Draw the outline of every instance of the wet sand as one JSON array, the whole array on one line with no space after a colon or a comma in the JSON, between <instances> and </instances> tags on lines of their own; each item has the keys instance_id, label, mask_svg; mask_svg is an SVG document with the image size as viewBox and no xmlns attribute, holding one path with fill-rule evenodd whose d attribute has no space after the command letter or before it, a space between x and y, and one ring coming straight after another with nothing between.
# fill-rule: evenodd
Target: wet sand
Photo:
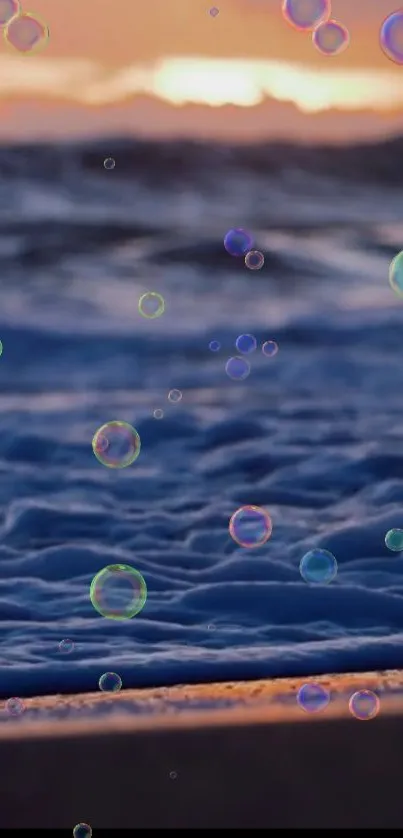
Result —
<instances>
[{"instance_id":1,"label":"wet sand","mask_svg":"<svg viewBox=\"0 0 403 838\"><path fill-rule=\"evenodd\" d=\"M95 829L114 828L399 828L403 827L403 672L393 672L314 678L331 689L332 702L323 712L313 715L302 712L294 696L306 678L122 692L113 697L115 710L132 700L153 711L142 715L115 712L102 718L95 708L111 698L101 693L82 696L56 696L26 700L27 709L40 708L46 717L0 724L0 752L3 777L0 786L0 828L71 828L83 820ZM352 718L348 710L348 698L356 689L376 689L382 702L377 718L364 722ZM52 719L51 709L62 704L73 711L71 719ZM194 710L194 703L213 704L229 698L233 706Z\"/></svg>"}]
</instances>

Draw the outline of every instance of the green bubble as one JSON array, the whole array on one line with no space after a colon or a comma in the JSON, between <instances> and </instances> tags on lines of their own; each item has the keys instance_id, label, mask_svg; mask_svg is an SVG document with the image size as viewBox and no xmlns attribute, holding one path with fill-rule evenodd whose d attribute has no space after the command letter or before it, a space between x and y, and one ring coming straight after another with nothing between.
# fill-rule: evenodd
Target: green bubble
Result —
<instances>
[{"instance_id":1,"label":"green bubble","mask_svg":"<svg viewBox=\"0 0 403 838\"><path fill-rule=\"evenodd\" d=\"M129 565L118 564L104 567L92 580L90 588L90 600L95 610L102 616L109 619L121 620L130 619L139 613L143 608L147 599L147 588L146 583L141 573Z\"/></svg>"},{"instance_id":2,"label":"green bubble","mask_svg":"<svg viewBox=\"0 0 403 838\"><path fill-rule=\"evenodd\" d=\"M147 319L155 319L161 316L165 310L165 302L163 297L158 292L146 292L139 298L138 309L140 314Z\"/></svg>"},{"instance_id":3,"label":"green bubble","mask_svg":"<svg viewBox=\"0 0 403 838\"><path fill-rule=\"evenodd\" d=\"M403 250L395 256L390 265L389 270L389 282L391 287L395 293L399 296L403 296Z\"/></svg>"},{"instance_id":4,"label":"green bubble","mask_svg":"<svg viewBox=\"0 0 403 838\"><path fill-rule=\"evenodd\" d=\"M391 551L398 552L403 550L403 529L391 529L386 533L385 540L385 544Z\"/></svg>"},{"instance_id":5,"label":"green bubble","mask_svg":"<svg viewBox=\"0 0 403 838\"><path fill-rule=\"evenodd\" d=\"M0 358L3 353L3 344L1 340L0 341Z\"/></svg>"}]
</instances>

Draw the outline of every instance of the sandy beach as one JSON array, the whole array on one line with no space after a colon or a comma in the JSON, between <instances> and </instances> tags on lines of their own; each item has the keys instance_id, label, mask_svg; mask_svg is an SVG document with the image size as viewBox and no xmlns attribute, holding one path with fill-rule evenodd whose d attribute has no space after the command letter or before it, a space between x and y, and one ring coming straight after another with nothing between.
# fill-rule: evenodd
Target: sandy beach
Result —
<instances>
[{"instance_id":1,"label":"sandy beach","mask_svg":"<svg viewBox=\"0 0 403 838\"><path fill-rule=\"evenodd\" d=\"M401 828L403 824L403 801L400 790L403 767L403 672L393 672L315 678L331 691L332 701L325 711L315 714L303 713L294 698L302 679L175 687L161 690L125 691L112 697L104 694L68 697L58 696L26 700L24 718L0 725L0 755L4 771L0 797L0 828L72 828L79 821L90 823L93 829L110 828L371 828ZM364 723L354 719L348 711L348 696L357 689L375 689L382 700L378 717ZM118 711L129 702L144 702L144 715ZM96 712L96 707L113 700L114 712L102 718ZM52 710L62 704L68 715L62 720L52 720ZM30 711L40 708L42 716L30 721ZM233 702L229 707L219 707L225 696Z\"/></svg>"}]
</instances>

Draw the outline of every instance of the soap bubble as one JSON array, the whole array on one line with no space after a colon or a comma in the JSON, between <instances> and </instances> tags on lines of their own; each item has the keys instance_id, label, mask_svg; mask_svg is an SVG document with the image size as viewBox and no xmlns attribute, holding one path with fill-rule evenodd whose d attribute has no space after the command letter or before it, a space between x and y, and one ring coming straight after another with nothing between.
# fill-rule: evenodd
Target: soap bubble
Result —
<instances>
[{"instance_id":1,"label":"soap bubble","mask_svg":"<svg viewBox=\"0 0 403 838\"><path fill-rule=\"evenodd\" d=\"M163 418L164 414L163 410L161 409L155 409L153 414L154 418L158 420Z\"/></svg>"},{"instance_id":2,"label":"soap bubble","mask_svg":"<svg viewBox=\"0 0 403 838\"><path fill-rule=\"evenodd\" d=\"M121 677L117 674L112 672L105 672L100 678L98 683L101 691L108 692L119 692L122 686L122 681Z\"/></svg>"},{"instance_id":3,"label":"soap bubble","mask_svg":"<svg viewBox=\"0 0 403 838\"><path fill-rule=\"evenodd\" d=\"M176 389L172 389L168 394L168 398L171 403L177 403L182 400L183 396L182 392L180 390Z\"/></svg>"},{"instance_id":4,"label":"soap bubble","mask_svg":"<svg viewBox=\"0 0 403 838\"><path fill-rule=\"evenodd\" d=\"M246 253L251 250L253 244L253 240L250 234L242 228L234 228L227 232L224 238L224 246L229 254L235 257L245 256Z\"/></svg>"},{"instance_id":5,"label":"soap bubble","mask_svg":"<svg viewBox=\"0 0 403 838\"><path fill-rule=\"evenodd\" d=\"M382 50L388 59L399 65L403 65L403 8L389 15L383 22L380 31L380 45Z\"/></svg>"},{"instance_id":6,"label":"soap bubble","mask_svg":"<svg viewBox=\"0 0 403 838\"><path fill-rule=\"evenodd\" d=\"M386 533L385 540L385 544L388 549L392 551L397 552L403 551L403 529L391 529Z\"/></svg>"},{"instance_id":7,"label":"soap bubble","mask_svg":"<svg viewBox=\"0 0 403 838\"><path fill-rule=\"evenodd\" d=\"M92 830L91 826L85 823L79 823L74 827L73 832L73 838L92 838Z\"/></svg>"},{"instance_id":8,"label":"soap bubble","mask_svg":"<svg viewBox=\"0 0 403 838\"><path fill-rule=\"evenodd\" d=\"M363 689L355 692L351 697L349 701L349 709L351 714L358 720L369 720L373 718L378 714L380 707L380 701L378 696L370 690Z\"/></svg>"},{"instance_id":9,"label":"soap bubble","mask_svg":"<svg viewBox=\"0 0 403 838\"><path fill-rule=\"evenodd\" d=\"M20 698L16 697L11 697L6 701L5 706L6 711L12 716L15 717L21 716L25 709L24 702Z\"/></svg>"},{"instance_id":10,"label":"soap bubble","mask_svg":"<svg viewBox=\"0 0 403 838\"><path fill-rule=\"evenodd\" d=\"M59 651L63 654L70 654L74 649L74 642L70 639L64 639L60 641L59 646Z\"/></svg>"},{"instance_id":11,"label":"soap bubble","mask_svg":"<svg viewBox=\"0 0 403 838\"><path fill-rule=\"evenodd\" d=\"M170 775L170 779L173 780L177 779L178 775L176 771L171 771L169 777Z\"/></svg>"},{"instance_id":12,"label":"soap bubble","mask_svg":"<svg viewBox=\"0 0 403 838\"><path fill-rule=\"evenodd\" d=\"M21 5L19 0L0 0L0 27L3 27L9 24L12 19L20 14L21 9Z\"/></svg>"},{"instance_id":13,"label":"soap bubble","mask_svg":"<svg viewBox=\"0 0 403 838\"><path fill-rule=\"evenodd\" d=\"M403 250L395 256L390 265L389 270L389 282L391 287L398 296L403 296Z\"/></svg>"},{"instance_id":14,"label":"soap bubble","mask_svg":"<svg viewBox=\"0 0 403 838\"><path fill-rule=\"evenodd\" d=\"M140 314L147 319L155 319L161 316L165 310L165 302L163 297L158 292L146 292L139 298L138 309Z\"/></svg>"},{"instance_id":15,"label":"soap bubble","mask_svg":"<svg viewBox=\"0 0 403 838\"><path fill-rule=\"evenodd\" d=\"M13 47L18 51L24 54L36 52L43 48L47 44L49 37L49 27L35 15L23 12L18 16L13 18L4 31L4 37L7 44Z\"/></svg>"},{"instance_id":16,"label":"soap bubble","mask_svg":"<svg viewBox=\"0 0 403 838\"><path fill-rule=\"evenodd\" d=\"M262 344L262 351L265 356L269 357L273 357L277 354L278 350L278 346L275 340L269 340Z\"/></svg>"},{"instance_id":17,"label":"soap bubble","mask_svg":"<svg viewBox=\"0 0 403 838\"><path fill-rule=\"evenodd\" d=\"M209 347L210 351L214 352L218 352L220 350L221 346L221 345L218 340L213 340L209 343Z\"/></svg>"},{"instance_id":18,"label":"soap bubble","mask_svg":"<svg viewBox=\"0 0 403 838\"><path fill-rule=\"evenodd\" d=\"M321 23L329 19L331 12L331 0L283 0L282 5L282 11L284 19L294 28L300 31L312 31Z\"/></svg>"},{"instance_id":19,"label":"soap bubble","mask_svg":"<svg viewBox=\"0 0 403 838\"><path fill-rule=\"evenodd\" d=\"M210 16L215 17L219 14L219 9L216 7L212 7L210 10Z\"/></svg>"},{"instance_id":20,"label":"soap bubble","mask_svg":"<svg viewBox=\"0 0 403 838\"><path fill-rule=\"evenodd\" d=\"M229 524L229 532L234 541L240 546L246 548L251 548L260 547L265 544L272 534L272 522L269 514L265 509L252 505L248 505L240 508L231 516Z\"/></svg>"},{"instance_id":21,"label":"soap bubble","mask_svg":"<svg viewBox=\"0 0 403 838\"><path fill-rule=\"evenodd\" d=\"M229 378L235 381L245 380L249 375L251 370L249 362L245 358L236 356L231 358L226 362L225 370Z\"/></svg>"},{"instance_id":22,"label":"soap bubble","mask_svg":"<svg viewBox=\"0 0 403 838\"><path fill-rule=\"evenodd\" d=\"M312 40L315 47L325 56L335 56L339 55L346 50L350 42L350 37L348 29L342 24L334 20L328 20L317 27L313 33Z\"/></svg>"},{"instance_id":23,"label":"soap bubble","mask_svg":"<svg viewBox=\"0 0 403 838\"><path fill-rule=\"evenodd\" d=\"M249 354L256 350L257 344L256 338L252 335L248 334L242 334L237 337L235 344L237 350L242 354Z\"/></svg>"},{"instance_id":24,"label":"soap bubble","mask_svg":"<svg viewBox=\"0 0 403 838\"><path fill-rule=\"evenodd\" d=\"M111 157L104 159L104 168L107 170L111 170L115 168L116 164L115 159Z\"/></svg>"},{"instance_id":25,"label":"soap bubble","mask_svg":"<svg viewBox=\"0 0 403 838\"><path fill-rule=\"evenodd\" d=\"M297 701L300 707L305 711L309 713L318 712L324 709L328 706L330 699L329 693L321 684L314 682L310 682L301 686L297 694Z\"/></svg>"},{"instance_id":26,"label":"soap bubble","mask_svg":"<svg viewBox=\"0 0 403 838\"><path fill-rule=\"evenodd\" d=\"M105 424L98 429L94 435L92 442L93 452L100 463L110 468L124 468L130 465L138 458L141 448L141 443L139 433L129 424L122 421L113 420Z\"/></svg>"},{"instance_id":27,"label":"soap bubble","mask_svg":"<svg viewBox=\"0 0 403 838\"><path fill-rule=\"evenodd\" d=\"M90 599L95 610L105 618L119 620L130 619L136 615L143 609L147 598L147 588L143 576L133 566L119 564L106 566L94 576L90 588Z\"/></svg>"},{"instance_id":28,"label":"soap bubble","mask_svg":"<svg viewBox=\"0 0 403 838\"><path fill-rule=\"evenodd\" d=\"M0 341L0 358L3 353L3 344L1 340Z\"/></svg>"},{"instance_id":29,"label":"soap bubble","mask_svg":"<svg viewBox=\"0 0 403 838\"><path fill-rule=\"evenodd\" d=\"M245 257L245 264L248 269L253 270L259 270L263 267L264 263L264 255L260 251L256 250L252 250L247 253Z\"/></svg>"},{"instance_id":30,"label":"soap bubble","mask_svg":"<svg viewBox=\"0 0 403 838\"><path fill-rule=\"evenodd\" d=\"M314 548L305 554L301 560L300 565L300 573L302 577L307 583L316 584L327 584L333 581L337 574L337 562L332 553L326 550L318 548Z\"/></svg>"}]
</instances>

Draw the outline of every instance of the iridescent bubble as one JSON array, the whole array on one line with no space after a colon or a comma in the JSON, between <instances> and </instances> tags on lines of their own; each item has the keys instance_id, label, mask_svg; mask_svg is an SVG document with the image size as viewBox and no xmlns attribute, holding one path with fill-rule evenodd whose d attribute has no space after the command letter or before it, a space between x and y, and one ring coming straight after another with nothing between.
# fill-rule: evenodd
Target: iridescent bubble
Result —
<instances>
[{"instance_id":1,"label":"iridescent bubble","mask_svg":"<svg viewBox=\"0 0 403 838\"><path fill-rule=\"evenodd\" d=\"M251 250L246 254L245 259L245 264L248 269L253 270L259 270L263 267L264 263L264 255L260 251L256 250Z\"/></svg>"},{"instance_id":2,"label":"iridescent bubble","mask_svg":"<svg viewBox=\"0 0 403 838\"><path fill-rule=\"evenodd\" d=\"M73 838L92 838L92 830L91 826L85 823L79 823L74 827L73 832Z\"/></svg>"},{"instance_id":3,"label":"iridescent bubble","mask_svg":"<svg viewBox=\"0 0 403 838\"><path fill-rule=\"evenodd\" d=\"M6 26L10 23L12 19L20 14L21 9L21 5L19 0L0 0L0 27Z\"/></svg>"},{"instance_id":4,"label":"iridescent bubble","mask_svg":"<svg viewBox=\"0 0 403 838\"><path fill-rule=\"evenodd\" d=\"M37 15L23 12L18 16L13 18L4 31L4 36L6 43L20 52L25 54L37 52L47 44L49 37L49 29L46 23L40 20Z\"/></svg>"},{"instance_id":5,"label":"iridescent bubble","mask_svg":"<svg viewBox=\"0 0 403 838\"><path fill-rule=\"evenodd\" d=\"M380 31L379 39L381 48L388 59L399 65L403 65L403 8L388 16L383 22Z\"/></svg>"},{"instance_id":6,"label":"iridescent bubble","mask_svg":"<svg viewBox=\"0 0 403 838\"><path fill-rule=\"evenodd\" d=\"M214 352L218 352L221 348L221 344L217 340L213 340L209 343L209 347L210 351Z\"/></svg>"},{"instance_id":7,"label":"iridescent bubble","mask_svg":"<svg viewBox=\"0 0 403 838\"><path fill-rule=\"evenodd\" d=\"M20 716L24 712L25 708L24 702L20 698L16 697L12 697L7 700L5 704L5 708L8 713L14 717Z\"/></svg>"},{"instance_id":8,"label":"iridescent bubble","mask_svg":"<svg viewBox=\"0 0 403 838\"><path fill-rule=\"evenodd\" d=\"M131 619L143 609L147 599L147 586L141 573L129 565L118 564L107 566L97 573L91 582L90 591L90 600L95 610L104 618L119 620Z\"/></svg>"},{"instance_id":9,"label":"iridescent bubble","mask_svg":"<svg viewBox=\"0 0 403 838\"><path fill-rule=\"evenodd\" d=\"M282 5L282 11L284 19L294 28L300 31L312 31L321 23L329 19L331 12L331 0L283 0Z\"/></svg>"},{"instance_id":10,"label":"iridescent bubble","mask_svg":"<svg viewBox=\"0 0 403 838\"><path fill-rule=\"evenodd\" d=\"M348 29L342 24L337 21L332 19L320 24L313 32L312 39L314 45L324 56L335 56L339 55L346 50L350 42L350 35Z\"/></svg>"},{"instance_id":11,"label":"iridescent bubble","mask_svg":"<svg viewBox=\"0 0 403 838\"><path fill-rule=\"evenodd\" d=\"M139 298L138 309L140 314L147 319L155 319L161 316L165 310L165 302L163 297L158 292L146 292Z\"/></svg>"},{"instance_id":12,"label":"iridescent bubble","mask_svg":"<svg viewBox=\"0 0 403 838\"><path fill-rule=\"evenodd\" d=\"M70 639L64 639L60 641L59 646L59 651L63 654L70 654L74 649L74 642Z\"/></svg>"},{"instance_id":13,"label":"iridescent bubble","mask_svg":"<svg viewBox=\"0 0 403 838\"><path fill-rule=\"evenodd\" d=\"M273 340L269 340L262 344L262 351L264 355L268 357L272 357L276 355L278 351L278 344Z\"/></svg>"},{"instance_id":14,"label":"iridescent bubble","mask_svg":"<svg viewBox=\"0 0 403 838\"><path fill-rule=\"evenodd\" d=\"M237 350L242 354L249 354L255 351L257 347L257 343L256 339L253 335L249 334L242 334L237 337L235 344Z\"/></svg>"},{"instance_id":15,"label":"iridescent bubble","mask_svg":"<svg viewBox=\"0 0 403 838\"><path fill-rule=\"evenodd\" d=\"M3 353L3 344L1 340L0 341L0 358Z\"/></svg>"},{"instance_id":16,"label":"iridescent bubble","mask_svg":"<svg viewBox=\"0 0 403 838\"><path fill-rule=\"evenodd\" d=\"M215 17L219 14L219 9L216 7L212 7L210 10L210 16Z\"/></svg>"},{"instance_id":17,"label":"iridescent bubble","mask_svg":"<svg viewBox=\"0 0 403 838\"><path fill-rule=\"evenodd\" d=\"M140 453L141 447L141 443L139 435L135 428L126 422L114 420L107 423L100 427L94 435L92 442L93 451L99 462L105 466L112 468L124 468L130 465L136 460Z\"/></svg>"},{"instance_id":18,"label":"iridescent bubble","mask_svg":"<svg viewBox=\"0 0 403 838\"><path fill-rule=\"evenodd\" d=\"M183 396L182 392L180 390L176 389L172 389L168 394L168 398L171 403L177 403L182 400Z\"/></svg>"},{"instance_id":19,"label":"iridescent bubble","mask_svg":"<svg viewBox=\"0 0 403 838\"><path fill-rule=\"evenodd\" d=\"M297 701L299 705L304 711L309 713L318 712L325 709L328 705L330 700L330 694L321 684L314 682L310 682L301 686L297 694Z\"/></svg>"},{"instance_id":20,"label":"iridescent bubble","mask_svg":"<svg viewBox=\"0 0 403 838\"><path fill-rule=\"evenodd\" d=\"M390 265L389 270L389 282L391 287L395 293L399 296L403 296L403 250L395 256Z\"/></svg>"},{"instance_id":21,"label":"iridescent bubble","mask_svg":"<svg viewBox=\"0 0 403 838\"><path fill-rule=\"evenodd\" d=\"M155 409L153 415L155 419L162 419L164 415L164 413L162 409Z\"/></svg>"},{"instance_id":22,"label":"iridescent bubble","mask_svg":"<svg viewBox=\"0 0 403 838\"><path fill-rule=\"evenodd\" d=\"M403 551L403 529L391 529L386 533L385 540L385 544L388 549L392 551L397 552Z\"/></svg>"},{"instance_id":23,"label":"iridescent bubble","mask_svg":"<svg viewBox=\"0 0 403 838\"><path fill-rule=\"evenodd\" d=\"M320 548L314 548L305 554L301 560L299 568L301 576L307 583L316 584L327 584L333 581L337 574L337 561L331 552Z\"/></svg>"},{"instance_id":24,"label":"iridescent bubble","mask_svg":"<svg viewBox=\"0 0 403 838\"><path fill-rule=\"evenodd\" d=\"M105 672L100 678L98 683L101 691L110 692L119 692L122 686L122 681L121 677L117 674L112 672Z\"/></svg>"},{"instance_id":25,"label":"iridescent bubble","mask_svg":"<svg viewBox=\"0 0 403 838\"><path fill-rule=\"evenodd\" d=\"M370 690L363 689L355 692L351 697L349 701L349 709L351 714L358 720L369 720L373 718L378 714L380 707L380 701L378 696Z\"/></svg>"},{"instance_id":26,"label":"iridescent bubble","mask_svg":"<svg viewBox=\"0 0 403 838\"><path fill-rule=\"evenodd\" d=\"M116 164L115 159L111 157L104 159L104 168L107 170L111 170L115 168Z\"/></svg>"},{"instance_id":27,"label":"iridescent bubble","mask_svg":"<svg viewBox=\"0 0 403 838\"><path fill-rule=\"evenodd\" d=\"M251 370L249 362L245 358L236 356L231 358L226 362L225 370L229 378L236 381L242 380L246 379L249 375Z\"/></svg>"},{"instance_id":28,"label":"iridescent bubble","mask_svg":"<svg viewBox=\"0 0 403 838\"><path fill-rule=\"evenodd\" d=\"M269 514L265 509L252 505L248 505L240 508L231 516L229 524L229 532L234 541L240 546L246 548L251 548L260 547L265 544L272 534L272 522Z\"/></svg>"},{"instance_id":29,"label":"iridescent bubble","mask_svg":"<svg viewBox=\"0 0 403 838\"><path fill-rule=\"evenodd\" d=\"M246 253L251 250L253 244L253 240L250 234L242 228L234 228L227 232L224 238L224 247L230 255L237 257L245 256Z\"/></svg>"}]
</instances>

